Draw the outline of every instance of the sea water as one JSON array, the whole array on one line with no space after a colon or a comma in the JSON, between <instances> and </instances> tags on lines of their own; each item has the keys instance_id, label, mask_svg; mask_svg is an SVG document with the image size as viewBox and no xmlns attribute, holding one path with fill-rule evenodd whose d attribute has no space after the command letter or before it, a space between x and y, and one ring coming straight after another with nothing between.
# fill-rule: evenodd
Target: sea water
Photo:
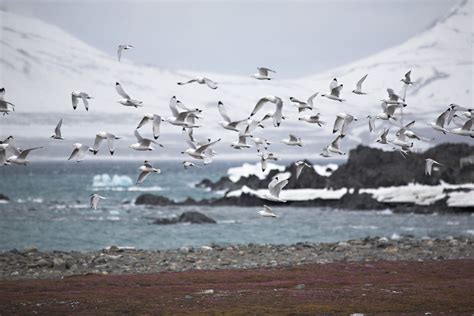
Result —
<instances>
[{"instance_id":1,"label":"sea water","mask_svg":"<svg viewBox=\"0 0 474 316\"><path fill-rule=\"evenodd\" d=\"M205 167L185 170L179 161L167 161L155 163L155 167L162 169L161 175L152 174L140 185L135 184L138 173L139 162L113 160L109 161L59 162L36 162L26 166L8 166L0 168L0 192L12 200L7 203L0 203L0 250L19 249L34 246L42 250L96 250L112 245L125 246L146 249L166 249L187 246L201 246L213 243L224 244L269 243L274 244L287 244L305 241L318 242L338 241L369 236L382 236L395 238L405 235L433 238L474 234L474 217L469 214L445 215L393 214L390 210L378 211L343 210L312 207L274 207L274 211L281 217L275 219L259 217L257 207L221 206L147 206L134 204L135 198L144 193L158 194L178 201L191 197L195 199L222 197L223 192L214 192L194 186L205 177L215 181L226 174L229 168L242 165L242 161L217 162ZM192 225L188 224L168 225L152 225L155 218L179 216L183 211L200 211L216 220L217 224ZM97 193L108 198L100 201L98 211L90 210L88 197L92 193Z\"/></svg>"}]
</instances>

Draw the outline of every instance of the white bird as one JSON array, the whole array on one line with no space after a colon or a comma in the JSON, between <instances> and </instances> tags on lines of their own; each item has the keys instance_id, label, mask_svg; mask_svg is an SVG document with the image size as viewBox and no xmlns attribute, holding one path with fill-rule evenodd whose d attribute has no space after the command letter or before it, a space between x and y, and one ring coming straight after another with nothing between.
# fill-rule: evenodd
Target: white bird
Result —
<instances>
[{"instance_id":1,"label":"white bird","mask_svg":"<svg viewBox=\"0 0 474 316\"><path fill-rule=\"evenodd\" d=\"M447 119L447 124L449 125L456 114L457 111L467 111L464 113L470 113L474 110L473 109L469 109L455 104L450 104L449 109L450 107L450 112Z\"/></svg>"},{"instance_id":2,"label":"white bird","mask_svg":"<svg viewBox=\"0 0 474 316\"><path fill-rule=\"evenodd\" d=\"M95 139L93 147L91 151L92 151L95 156L98 153L100 146L103 140L107 139L108 146L110 154L113 155L115 150L114 144L114 140L117 140L121 138L119 137L118 137L111 133L102 131L97 133Z\"/></svg>"},{"instance_id":3,"label":"white bird","mask_svg":"<svg viewBox=\"0 0 474 316\"><path fill-rule=\"evenodd\" d=\"M366 78L367 78L368 74L366 74L358 81L356 85L356 89L352 91L354 94L363 95L367 93L363 92L362 91L362 85Z\"/></svg>"},{"instance_id":4,"label":"white bird","mask_svg":"<svg viewBox=\"0 0 474 316\"><path fill-rule=\"evenodd\" d=\"M5 115L12 111L15 111L15 105L12 103L8 101L4 100L4 96L6 92L5 88L1 88L0 91L0 113L4 113L2 114ZM9 107L11 107L11 111L10 109Z\"/></svg>"},{"instance_id":5,"label":"white bird","mask_svg":"<svg viewBox=\"0 0 474 316\"><path fill-rule=\"evenodd\" d=\"M2 166L8 164L7 162L6 155L6 150L8 149L9 145L2 142L1 144L0 142L0 166Z\"/></svg>"},{"instance_id":6,"label":"white bird","mask_svg":"<svg viewBox=\"0 0 474 316\"><path fill-rule=\"evenodd\" d=\"M440 163L430 158L426 158L428 159L425 159L425 174L431 176L432 170L433 170L433 166L434 164L441 165Z\"/></svg>"},{"instance_id":7,"label":"white bird","mask_svg":"<svg viewBox=\"0 0 474 316\"><path fill-rule=\"evenodd\" d=\"M138 131L139 130L134 130L134 134L137 140L137 144L136 142L128 147L139 151L150 151L154 150L152 144L156 144L160 146L160 147L164 147L163 145L151 139L145 138L142 137Z\"/></svg>"},{"instance_id":8,"label":"white bird","mask_svg":"<svg viewBox=\"0 0 474 316\"><path fill-rule=\"evenodd\" d=\"M151 121L153 122L153 135L155 140L159 139L160 134L161 124L162 121L166 121L159 115L155 114L146 114L142 119L138 125L136 129L140 128L146 124Z\"/></svg>"},{"instance_id":9,"label":"white bird","mask_svg":"<svg viewBox=\"0 0 474 316\"><path fill-rule=\"evenodd\" d=\"M279 179L277 175L268 185L268 193L264 193L263 195L260 195L260 199L261 198L276 202L287 202L279 197L281 191L283 187L284 187L288 184L288 180L287 179L279 181Z\"/></svg>"},{"instance_id":10,"label":"white bird","mask_svg":"<svg viewBox=\"0 0 474 316\"><path fill-rule=\"evenodd\" d=\"M119 63L121 61L122 51L131 49L132 48L134 47L131 45L118 45L117 54L118 59Z\"/></svg>"},{"instance_id":11,"label":"white bird","mask_svg":"<svg viewBox=\"0 0 474 316\"><path fill-rule=\"evenodd\" d=\"M407 141L404 133L397 133L396 136L396 138L392 140L389 140L389 142L397 146L401 147L406 150L409 150L414 144L413 142L409 142Z\"/></svg>"},{"instance_id":12,"label":"white bird","mask_svg":"<svg viewBox=\"0 0 474 316\"><path fill-rule=\"evenodd\" d=\"M451 110L449 107L448 109L438 116L436 122L430 122L428 125L432 127L435 130L440 131L444 134L446 134L448 131L444 128L445 122Z\"/></svg>"},{"instance_id":13,"label":"white bird","mask_svg":"<svg viewBox=\"0 0 474 316\"><path fill-rule=\"evenodd\" d=\"M388 144L387 140L387 136L389 132L389 130L387 127L386 130L385 128L379 137L379 138L375 141L381 144Z\"/></svg>"},{"instance_id":14,"label":"white bird","mask_svg":"<svg viewBox=\"0 0 474 316\"><path fill-rule=\"evenodd\" d=\"M263 205L263 210L258 211L258 214L264 217L269 217L276 218L278 217L269 206L265 205Z\"/></svg>"},{"instance_id":15,"label":"white bird","mask_svg":"<svg viewBox=\"0 0 474 316\"><path fill-rule=\"evenodd\" d=\"M331 156L328 150L329 146L330 145L326 146L323 148L321 154L320 152L320 156L324 157L326 158L331 157Z\"/></svg>"},{"instance_id":16,"label":"white bird","mask_svg":"<svg viewBox=\"0 0 474 316\"><path fill-rule=\"evenodd\" d=\"M136 182L136 184L139 184L143 182L150 173L155 173L159 174L161 173L161 169L155 168L148 162L150 161L145 160L143 165L138 168L139 171L140 169L140 173Z\"/></svg>"},{"instance_id":17,"label":"white bird","mask_svg":"<svg viewBox=\"0 0 474 316\"><path fill-rule=\"evenodd\" d=\"M283 102L281 98L271 95L263 97L257 102L257 103L251 113L250 117L254 116L263 106L265 104L268 102L274 103L276 107L275 111L272 116L273 118L273 123L275 127L276 127L280 126L282 118L282 112Z\"/></svg>"},{"instance_id":18,"label":"white bird","mask_svg":"<svg viewBox=\"0 0 474 316\"><path fill-rule=\"evenodd\" d=\"M340 132L341 137L345 137L348 127L348 126L352 121L356 121L359 120L355 117L349 114L345 113L339 113L336 117L336 118L333 129L333 133Z\"/></svg>"},{"instance_id":19,"label":"white bird","mask_svg":"<svg viewBox=\"0 0 474 316\"><path fill-rule=\"evenodd\" d=\"M415 123L415 121L411 121L411 122L403 126L397 131L396 136L397 136L401 133L402 133L407 137L413 139L422 140L422 138L415 134L411 129L411 127L413 127Z\"/></svg>"},{"instance_id":20,"label":"white bird","mask_svg":"<svg viewBox=\"0 0 474 316\"><path fill-rule=\"evenodd\" d=\"M462 127L458 128L451 129L450 132L458 135L465 136L469 136L472 138L474 138L474 132L472 129L474 118L471 118L467 120Z\"/></svg>"},{"instance_id":21,"label":"white bird","mask_svg":"<svg viewBox=\"0 0 474 316\"><path fill-rule=\"evenodd\" d=\"M238 141L233 142L230 146L235 149L251 148L252 146L249 144L247 144L246 139L249 137L254 137L251 135L244 135L240 134L238 140Z\"/></svg>"},{"instance_id":22,"label":"white bird","mask_svg":"<svg viewBox=\"0 0 474 316\"><path fill-rule=\"evenodd\" d=\"M218 85L218 83L211 80L211 79L204 77L198 76L200 77L197 77L187 81L188 82L180 82L176 83L179 85L183 85L191 83L196 82L199 84L206 84L209 88L213 89L217 89Z\"/></svg>"},{"instance_id":23,"label":"white bird","mask_svg":"<svg viewBox=\"0 0 474 316\"><path fill-rule=\"evenodd\" d=\"M98 204L101 199L105 200L106 198L97 194L91 194L90 197L90 208L96 210L97 210Z\"/></svg>"},{"instance_id":24,"label":"white bird","mask_svg":"<svg viewBox=\"0 0 474 316\"><path fill-rule=\"evenodd\" d=\"M341 155L345 155L347 153L342 152L340 149L340 140L341 140L343 136L342 135L338 135L334 141L328 146L327 145L327 150L329 153L333 153Z\"/></svg>"},{"instance_id":25,"label":"white bird","mask_svg":"<svg viewBox=\"0 0 474 316\"><path fill-rule=\"evenodd\" d=\"M74 145L73 143L73 150L68 160L74 159L78 162L82 161L88 151L93 151L93 149L88 146L79 143L75 143Z\"/></svg>"},{"instance_id":26,"label":"white bird","mask_svg":"<svg viewBox=\"0 0 474 316\"><path fill-rule=\"evenodd\" d=\"M405 74L403 79L400 80L403 82L407 85L412 84L413 86L414 82L412 82L410 77L411 75L411 70L409 71Z\"/></svg>"},{"instance_id":27,"label":"white bird","mask_svg":"<svg viewBox=\"0 0 474 316\"><path fill-rule=\"evenodd\" d=\"M391 119L393 120L397 120L395 116L394 117L395 111L396 109L405 107L407 105L405 104L388 104L384 101L383 100L381 104L383 111L384 112L379 113L374 116L368 115L370 116L366 116L369 118L369 131L372 132L375 128L375 121L376 119L387 120Z\"/></svg>"},{"instance_id":28,"label":"white bird","mask_svg":"<svg viewBox=\"0 0 474 316\"><path fill-rule=\"evenodd\" d=\"M318 124L320 127L325 124L325 122L320 120L320 113L315 114L317 115L306 116L298 118L298 120L307 122L313 124Z\"/></svg>"},{"instance_id":29,"label":"white bird","mask_svg":"<svg viewBox=\"0 0 474 316\"><path fill-rule=\"evenodd\" d=\"M282 139L281 142L289 146L297 146L301 147L303 146L303 142L302 139L292 134L289 134L289 139Z\"/></svg>"},{"instance_id":30,"label":"white bird","mask_svg":"<svg viewBox=\"0 0 474 316\"><path fill-rule=\"evenodd\" d=\"M395 93L393 89L389 88L387 88L387 92L389 97L388 99L383 99L382 101L388 104L393 104L404 105L406 106L405 100L405 96L401 96Z\"/></svg>"},{"instance_id":31,"label":"white bird","mask_svg":"<svg viewBox=\"0 0 474 316\"><path fill-rule=\"evenodd\" d=\"M191 167L195 167L200 168L199 166L191 162L187 161L183 161L182 163L185 170L186 170Z\"/></svg>"},{"instance_id":32,"label":"white bird","mask_svg":"<svg viewBox=\"0 0 474 316\"><path fill-rule=\"evenodd\" d=\"M122 87L119 82L116 82L115 86L117 93L124 99L122 99L118 101L117 102L125 106L129 106L137 108L142 106L142 101L140 101L133 99L126 93Z\"/></svg>"},{"instance_id":33,"label":"white bird","mask_svg":"<svg viewBox=\"0 0 474 316\"><path fill-rule=\"evenodd\" d=\"M27 157L31 151L42 148L44 147L34 147L36 148L32 148L26 149L21 151L19 155L13 155L9 157L6 161L8 163L13 163L21 165L28 165L26 164L30 162L27 159Z\"/></svg>"},{"instance_id":34,"label":"white bird","mask_svg":"<svg viewBox=\"0 0 474 316\"><path fill-rule=\"evenodd\" d=\"M330 90L330 94L322 94L321 96L329 99L334 100L341 102L345 100L340 98L340 93L343 87L343 83L339 85L337 80L335 77L331 82L329 86Z\"/></svg>"},{"instance_id":35,"label":"white bird","mask_svg":"<svg viewBox=\"0 0 474 316\"><path fill-rule=\"evenodd\" d=\"M258 67L257 70L258 72L250 76L252 77L259 80L270 80L274 78L269 77L269 72L277 73L275 71L265 67Z\"/></svg>"},{"instance_id":36,"label":"white bird","mask_svg":"<svg viewBox=\"0 0 474 316\"><path fill-rule=\"evenodd\" d=\"M208 143L200 145L196 145L192 142L190 140L186 139L186 141L191 148L186 149L186 150L180 153L184 154L187 154L193 158L197 159L204 160L204 164L208 164L212 162L212 150L211 146L222 140L220 138L215 141L209 141Z\"/></svg>"},{"instance_id":37,"label":"white bird","mask_svg":"<svg viewBox=\"0 0 474 316\"><path fill-rule=\"evenodd\" d=\"M302 101L299 100L293 97L289 97L290 101L296 103L294 104L298 109L298 111L299 113L307 109L312 110L314 109L313 101L315 97L320 93L318 92L316 92L308 98L306 102Z\"/></svg>"},{"instance_id":38,"label":"white bird","mask_svg":"<svg viewBox=\"0 0 474 316\"><path fill-rule=\"evenodd\" d=\"M83 103L86 110L87 112L89 109L89 104L88 100L93 98L88 94L89 93L83 92L75 91L71 93L71 99L73 108L75 111L78 105L80 99Z\"/></svg>"},{"instance_id":39,"label":"white bird","mask_svg":"<svg viewBox=\"0 0 474 316\"><path fill-rule=\"evenodd\" d=\"M220 114L224 119L224 121L219 122L219 126L220 125L225 129L238 132L242 132L236 127L239 125L248 121L246 119L237 121L232 121L227 113L227 112L224 105L221 101L218 101L218 109Z\"/></svg>"},{"instance_id":40,"label":"white bird","mask_svg":"<svg viewBox=\"0 0 474 316\"><path fill-rule=\"evenodd\" d=\"M296 168L296 179L298 179L299 178L304 167L306 167L311 168L312 166L304 161L303 161L300 160L295 162Z\"/></svg>"},{"instance_id":41,"label":"white bird","mask_svg":"<svg viewBox=\"0 0 474 316\"><path fill-rule=\"evenodd\" d=\"M271 145L271 142L266 139L267 138L252 137L252 139L254 142L257 148L257 150L260 150L260 146L263 146L265 150L266 148L267 150L267 146Z\"/></svg>"},{"instance_id":42,"label":"white bird","mask_svg":"<svg viewBox=\"0 0 474 316\"><path fill-rule=\"evenodd\" d=\"M58 123L56 127L54 132L56 132L50 138L63 140L64 138L62 136L61 132L61 128L63 120L62 118L61 118Z\"/></svg>"},{"instance_id":43,"label":"white bird","mask_svg":"<svg viewBox=\"0 0 474 316\"><path fill-rule=\"evenodd\" d=\"M165 121L171 124L176 126L180 126L184 128L194 128L201 127L194 124L194 118L198 118L197 113L201 113L201 110L197 109L188 111L179 112L177 107L178 101L174 95L170 100L169 107L172 113L172 116L165 119ZM189 116L193 118L192 120L189 120Z\"/></svg>"}]
</instances>

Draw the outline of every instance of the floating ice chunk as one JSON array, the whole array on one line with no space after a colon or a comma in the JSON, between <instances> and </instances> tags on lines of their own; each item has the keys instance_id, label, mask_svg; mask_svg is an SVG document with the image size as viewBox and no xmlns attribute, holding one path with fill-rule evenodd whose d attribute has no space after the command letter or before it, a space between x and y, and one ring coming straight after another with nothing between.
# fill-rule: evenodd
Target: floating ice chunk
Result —
<instances>
[{"instance_id":1,"label":"floating ice chunk","mask_svg":"<svg viewBox=\"0 0 474 316\"><path fill-rule=\"evenodd\" d=\"M93 178L93 187L95 188L116 187L127 187L133 185L133 181L129 176L123 175L116 175L116 174L111 177L107 174L102 174L100 175L95 175Z\"/></svg>"}]
</instances>

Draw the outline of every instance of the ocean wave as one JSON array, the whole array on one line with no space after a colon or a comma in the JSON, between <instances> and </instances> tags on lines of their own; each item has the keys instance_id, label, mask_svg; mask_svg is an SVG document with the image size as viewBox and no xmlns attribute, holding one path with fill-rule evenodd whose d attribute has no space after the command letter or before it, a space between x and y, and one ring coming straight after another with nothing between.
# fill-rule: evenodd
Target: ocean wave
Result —
<instances>
[{"instance_id":1,"label":"ocean wave","mask_svg":"<svg viewBox=\"0 0 474 316\"><path fill-rule=\"evenodd\" d=\"M145 187L140 187L135 186L127 188L127 191L135 192L136 191L142 192L153 191L162 191L167 190L167 188L163 188L159 186Z\"/></svg>"},{"instance_id":2,"label":"ocean wave","mask_svg":"<svg viewBox=\"0 0 474 316\"><path fill-rule=\"evenodd\" d=\"M92 186L95 188L103 188L124 187L128 187L133 185L133 180L128 176L124 175L120 175L114 174L112 177L108 174L98 174L100 175L95 175L93 178L93 182Z\"/></svg>"},{"instance_id":3,"label":"ocean wave","mask_svg":"<svg viewBox=\"0 0 474 316\"><path fill-rule=\"evenodd\" d=\"M0 200L0 204L7 204L10 202L7 200Z\"/></svg>"},{"instance_id":4,"label":"ocean wave","mask_svg":"<svg viewBox=\"0 0 474 316\"><path fill-rule=\"evenodd\" d=\"M471 230L466 230L466 233L472 235L474 235L474 229L469 229Z\"/></svg>"},{"instance_id":5,"label":"ocean wave","mask_svg":"<svg viewBox=\"0 0 474 316\"><path fill-rule=\"evenodd\" d=\"M364 229L369 229L374 230L379 228L378 226L372 225L349 225L350 228L359 230L359 229L363 230Z\"/></svg>"},{"instance_id":6,"label":"ocean wave","mask_svg":"<svg viewBox=\"0 0 474 316\"><path fill-rule=\"evenodd\" d=\"M382 215L393 215L393 211L389 209L384 209L386 210L378 211L377 210L377 214Z\"/></svg>"}]
</instances>

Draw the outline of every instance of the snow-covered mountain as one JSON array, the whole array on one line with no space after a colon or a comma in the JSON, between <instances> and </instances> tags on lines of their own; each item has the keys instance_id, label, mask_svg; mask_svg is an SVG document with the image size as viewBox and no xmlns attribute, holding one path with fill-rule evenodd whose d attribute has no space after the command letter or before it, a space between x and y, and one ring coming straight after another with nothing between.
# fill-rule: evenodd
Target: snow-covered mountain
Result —
<instances>
[{"instance_id":1,"label":"snow-covered mountain","mask_svg":"<svg viewBox=\"0 0 474 316\"><path fill-rule=\"evenodd\" d=\"M269 127L258 132L277 142L291 131L301 137L306 144L297 155L317 154L332 139L331 128L336 113L341 112L351 113L361 118L341 147L349 149L357 142L373 142L377 135L368 133L366 115L380 113L380 99L386 98L386 88L401 89L400 80L405 72L411 69L416 84L408 89L404 120L417 119L417 126L422 132L433 134L426 127L426 123L433 120L450 102L472 107L473 73L473 57L472 0L465 0L423 32L402 44L361 60L317 75L291 80L258 81L253 78L210 73L200 74L184 71L172 71L133 63L126 53L121 63L117 61L113 46L109 55L91 47L57 27L36 19L0 11L0 86L7 88L7 98L17 105L15 113L0 118L0 138L11 134L26 142L49 137L59 118L64 117L63 135L69 140L61 144L69 146L77 140L92 143L96 131L105 130L124 136L121 147L127 147L133 139L133 131L144 113L158 113L165 117L170 115L167 102L174 94L188 106L204 108L202 126L195 134L206 138L219 135L225 142L219 146L219 152L236 154L230 149L227 143L236 139L236 134L222 129L216 124L222 120L217 110L217 100L224 101L231 117L237 119L246 118L259 98L273 93L285 100L284 113L289 118L278 128ZM327 124L323 129L297 121L298 113L288 100L290 96L305 99L314 92L326 93L330 80L335 77L345 85L341 96L348 101L341 103L318 97L315 101ZM170 157L185 148L179 128L166 124L163 128L163 142L169 148L165 151ZM131 96L144 102L144 107L139 109L125 107L117 103L119 97L113 87L118 80ZM88 113L81 107L73 111L69 94L75 90L86 91L94 96ZM201 85L178 86L176 83L196 75L206 75L219 83L219 89L213 90ZM351 94L357 82L365 73L369 74L364 87L370 94L363 96ZM435 135L437 143L449 140L473 142L469 137ZM296 152L291 148L276 144L274 150L288 157ZM45 145L58 146L58 142L45 141ZM253 150L236 152L240 154L254 154ZM142 132L149 135L151 128L144 127ZM121 150L117 154L130 154L128 150ZM61 154L68 151L69 149L58 149ZM268 112L274 107L267 104ZM250 71L257 65L249 65Z\"/></svg>"}]
</instances>

